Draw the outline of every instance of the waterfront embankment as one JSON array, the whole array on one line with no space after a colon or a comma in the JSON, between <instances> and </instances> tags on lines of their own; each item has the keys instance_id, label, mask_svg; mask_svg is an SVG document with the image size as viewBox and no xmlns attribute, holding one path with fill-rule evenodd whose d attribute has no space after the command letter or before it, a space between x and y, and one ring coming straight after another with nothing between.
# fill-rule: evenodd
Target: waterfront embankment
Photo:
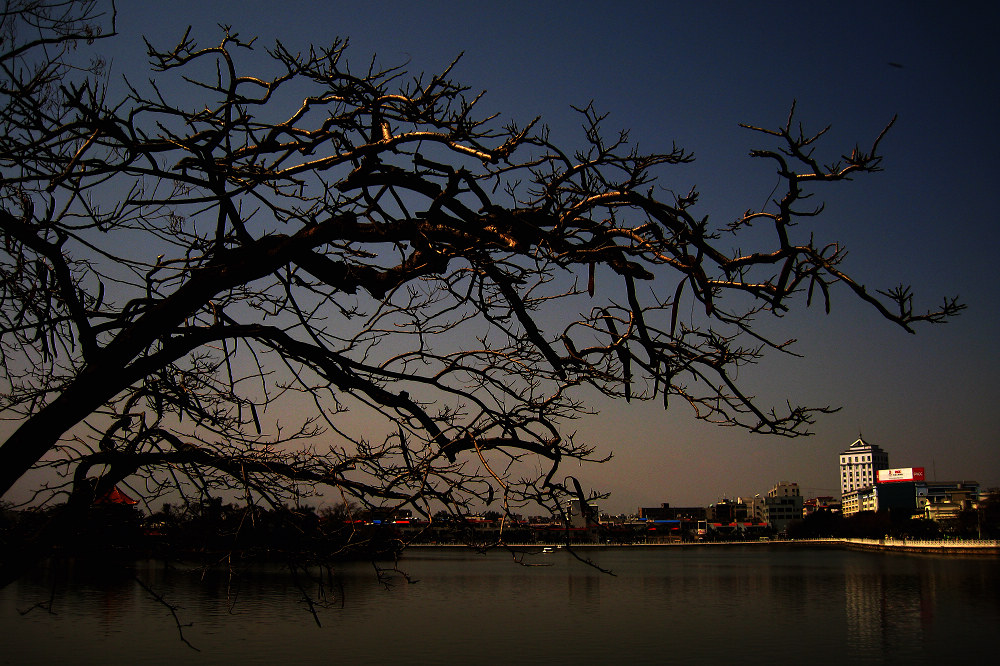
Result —
<instances>
[{"instance_id":1,"label":"waterfront embankment","mask_svg":"<svg viewBox=\"0 0 1000 666\"><path fill-rule=\"evenodd\" d=\"M906 553L1000 557L1000 541L975 539L919 540L884 538L880 539L866 538L821 538L815 539L739 541L668 541L649 543L616 544L610 543L511 543L470 546L466 544L411 544L407 548L445 548L490 550L497 548L507 548L532 552L550 551L568 546L576 550L605 549L635 549L755 546L820 546L859 550Z\"/></svg>"},{"instance_id":2,"label":"waterfront embankment","mask_svg":"<svg viewBox=\"0 0 1000 666\"><path fill-rule=\"evenodd\" d=\"M961 555L1000 556L1000 541L994 540L977 540L957 539L935 540L918 540L887 538L880 539L860 538L846 538L834 540L840 545L849 549L950 555L960 554Z\"/></svg>"}]
</instances>

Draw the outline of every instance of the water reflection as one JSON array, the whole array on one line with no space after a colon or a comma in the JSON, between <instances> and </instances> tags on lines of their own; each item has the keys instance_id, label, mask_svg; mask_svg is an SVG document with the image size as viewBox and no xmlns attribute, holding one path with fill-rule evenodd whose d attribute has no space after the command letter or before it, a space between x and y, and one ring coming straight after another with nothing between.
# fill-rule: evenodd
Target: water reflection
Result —
<instances>
[{"instance_id":1,"label":"water reflection","mask_svg":"<svg viewBox=\"0 0 1000 666\"><path fill-rule=\"evenodd\" d=\"M461 551L413 550L400 565L417 583L395 574L384 587L370 564L349 564L323 583L327 604L317 610L324 627L318 628L303 602L303 592L280 567L256 567L233 574L140 562L132 569L98 573L85 567L53 568L0 591L1 663L106 663L109 656L147 664L317 662L380 663L401 657L412 663L599 663L673 661L678 663L763 662L794 655L819 663L886 663L979 655L1000 620L998 561L939 559L827 550L740 547L692 549L610 550L587 553L601 566L615 570L613 577L585 567L565 553L537 557L538 568L517 566L503 552L483 556ZM176 607L187 638L202 651L194 652L181 643L170 612L133 582L136 575ZM53 615L37 609L22 617L16 612L48 599L54 589ZM305 586L314 596L321 588Z\"/></svg>"},{"instance_id":2,"label":"water reflection","mask_svg":"<svg viewBox=\"0 0 1000 666\"><path fill-rule=\"evenodd\" d=\"M849 640L873 655L907 653L950 645L957 653L988 640L990 631L981 621L980 613L995 614L998 584L995 561L970 563L966 569L947 559L883 558L874 567L862 560L853 562L845 570L845 607ZM987 598L982 595L984 589L992 589Z\"/></svg>"}]
</instances>

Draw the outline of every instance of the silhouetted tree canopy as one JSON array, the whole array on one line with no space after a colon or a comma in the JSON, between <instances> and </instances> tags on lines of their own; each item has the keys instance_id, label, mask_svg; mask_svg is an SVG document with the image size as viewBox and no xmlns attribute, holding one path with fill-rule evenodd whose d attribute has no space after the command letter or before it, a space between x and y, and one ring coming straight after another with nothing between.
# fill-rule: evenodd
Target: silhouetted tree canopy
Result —
<instances>
[{"instance_id":1,"label":"silhouetted tree canopy","mask_svg":"<svg viewBox=\"0 0 1000 666\"><path fill-rule=\"evenodd\" d=\"M0 448L0 492L5 493L33 467L54 472L36 490L37 501L68 501L69 512L119 483L147 500L189 501L214 496L279 507L319 489L360 507L407 506L426 517L488 504L509 511L534 503L550 508L585 492L560 466L568 460L601 460L602 454L566 430L574 417L588 412L583 386L607 396L690 408L698 419L786 436L804 434L822 407L760 404L737 378L739 368L788 349L786 340L770 340L755 327L756 320L819 300L828 311L835 283L905 330L921 322L940 322L962 309L954 299L931 311L915 310L908 287L874 291L842 271L843 248L810 224L821 209L805 199L826 185L879 170L881 134L828 165L818 155L823 132L805 133L792 113L777 128L747 127L763 141L750 167L774 169L782 182L769 204L717 225L698 206L698 192L674 193L660 179L666 169L693 159L683 148L641 153L626 132L610 131L594 106L576 108L583 130L576 145L556 145L539 119L518 127L483 108L482 97L455 78L455 64L429 76L394 68L348 68L346 39L300 52L278 41L267 47L226 30L214 45L149 38L149 81L118 82L98 59L104 40L115 38L112 10L101 3L13 1L2 14L0 328L3 417L15 427Z\"/></svg>"}]
</instances>

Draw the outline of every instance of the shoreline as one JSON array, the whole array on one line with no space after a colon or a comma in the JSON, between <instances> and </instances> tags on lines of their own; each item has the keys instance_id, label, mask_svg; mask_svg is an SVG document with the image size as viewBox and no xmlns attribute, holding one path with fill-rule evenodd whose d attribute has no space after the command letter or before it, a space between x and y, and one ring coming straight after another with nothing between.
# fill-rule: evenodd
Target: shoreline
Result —
<instances>
[{"instance_id":1,"label":"shoreline","mask_svg":"<svg viewBox=\"0 0 1000 666\"><path fill-rule=\"evenodd\" d=\"M617 549L684 548L758 546L808 547L832 547L859 551L941 555L951 556L956 555L983 557L1000 557L1000 540L950 540L930 541L895 539L843 538L813 539L753 541L704 541L625 544L575 543L522 543L470 545L458 543L452 544L409 544L402 550L419 549L446 549L491 550L504 548L536 552L549 548L558 550L569 548L576 550Z\"/></svg>"},{"instance_id":2,"label":"shoreline","mask_svg":"<svg viewBox=\"0 0 1000 666\"><path fill-rule=\"evenodd\" d=\"M994 540L943 540L931 541L896 539L868 539L854 538L836 540L840 546L852 550L927 554L950 555L970 555L988 557L1000 557L1000 541Z\"/></svg>"}]
</instances>

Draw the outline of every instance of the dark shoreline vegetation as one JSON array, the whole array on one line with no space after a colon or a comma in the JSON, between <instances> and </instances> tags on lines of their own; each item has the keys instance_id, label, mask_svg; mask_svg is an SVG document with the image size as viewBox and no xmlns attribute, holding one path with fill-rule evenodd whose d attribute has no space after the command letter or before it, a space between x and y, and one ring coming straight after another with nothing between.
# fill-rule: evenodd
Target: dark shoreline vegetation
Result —
<instances>
[{"instance_id":1,"label":"dark shoreline vegetation","mask_svg":"<svg viewBox=\"0 0 1000 666\"><path fill-rule=\"evenodd\" d=\"M803 545L902 550L916 540L950 546L930 549L936 552L958 552L965 541L997 538L1000 528L992 503L947 525L910 517L909 512L865 512L846 518L835 512L819 511L792 525L787 533L777 534L765 524L750 532L697 534L694 523L667 527L650 522L592 524L585 528L572 528L564 523L536 520L514 523L491 511L476 520L439 513L429 521L343 506L317 510L309 507L250 510L217 501L188 506L183 512L166 503L159 512L146 515L133 504L109 502L96 505L52 551L53 558L121 563L146 558L211 566L262 563L282 563L294 567L325 566L348 560L390 561L405 558L406 548L461 547L482 551L508 548L513 554L538 552L547 545L586 549L601 547L693 546L730 544ZM60 506L43 509L0 509L0 546L9 552L29 542L38 529L59 516ZM995 556L998 552L995 546L974 551ZM847 543L851 539L878 540L866 543Z\"/></svg>"}]
</instances>

